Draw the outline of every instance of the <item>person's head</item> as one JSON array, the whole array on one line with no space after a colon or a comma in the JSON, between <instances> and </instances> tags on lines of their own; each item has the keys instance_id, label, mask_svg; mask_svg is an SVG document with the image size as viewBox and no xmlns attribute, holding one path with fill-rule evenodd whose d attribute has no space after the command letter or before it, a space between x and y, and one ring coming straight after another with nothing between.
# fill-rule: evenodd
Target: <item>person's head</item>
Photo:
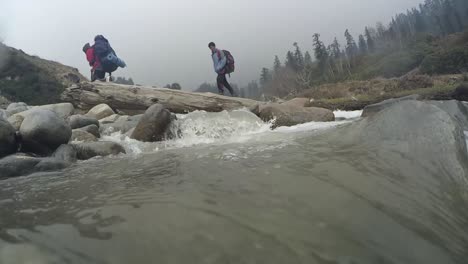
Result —
<instances>
[{"instance_id":1,"label":"person's head","mask_svg":"<svg viewBox=\"0 0 468 264\"><path fill-rule=\"evenodd\" d=\"M213 52L214 52L216 48L216 44L214 42L210 42L208 45L209 49Z\"/></svg>"},{"instance_id":2,"label":"person's head","mask_svg":"<svg viewBox=\"0 0 468 264\"><path fill-rule=\"evenodd\" d=\"M83 47L83 51L85 54L88 50L89 48L90 50L91 46L89 43L86 43Z\"/></svg>"},{"instance_id":3,"label":"person's head","mask_svg":"<svg viewBox=\"0 0 468 264\"><path fill-rule=\"evenodd\" d=\"M102 40L106 40L106 38L102 35L97 35L96 37L95 35L94 41Z\"/></svg>"}]
</instances>

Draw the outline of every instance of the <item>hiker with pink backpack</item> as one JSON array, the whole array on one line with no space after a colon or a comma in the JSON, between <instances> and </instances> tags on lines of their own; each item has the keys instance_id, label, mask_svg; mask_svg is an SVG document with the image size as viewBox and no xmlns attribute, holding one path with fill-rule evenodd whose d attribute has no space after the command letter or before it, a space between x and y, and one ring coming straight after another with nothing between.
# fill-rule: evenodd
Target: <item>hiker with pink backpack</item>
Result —
<instances>
[{"instance_id":1,"label":"hiker with pink backpack","mask_svg":"<svg viewBox=\"0 0 468 264\"><path fill-rule=\"evenodd\" d=\"M232 55L229 51L225 50L221 50L217 49L215 43L210 42L208 46L212 52L212 57L214 65L215 72L218 74L217 79L217 85L220 95L224 94L224 88L228 89L232 96L235 96L234 91L230 84L229 84L227 80L226 75L234 72L235 68L235 63L234 59Z\"/></svg>"}]
</instances>

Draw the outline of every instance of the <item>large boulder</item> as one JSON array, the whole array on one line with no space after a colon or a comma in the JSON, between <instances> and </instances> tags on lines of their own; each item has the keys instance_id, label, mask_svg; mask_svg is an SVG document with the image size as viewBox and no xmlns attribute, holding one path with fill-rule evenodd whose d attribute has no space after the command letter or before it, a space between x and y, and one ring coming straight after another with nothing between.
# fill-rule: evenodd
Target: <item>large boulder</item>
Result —
<instances>
[{"instance_id":1,"label":"large boulder","mask_svg":"<svg viewBox=\"0 0 468 264\"><path fill-rule=\"evenodd\" d=\"M78 129L86 132L87 132L91 134L97 138L99 138L101 137L100 133L99 128L98 126L93 124L94 125L91 125L84 127Z\"/></svg>"},{"instance_id":2,"label":"large boulder","mask_svg":"<svg viewBox=\"0 0 468 264\"><path fill-rule=\"evenodd\" d=\"M289 105L301 107L307 107L310 102L310 99L306 98L296 98L292 99L283 103L283 105Z\"/></svg>"},{"instance_id":3,"label":"large boulder","mask_svg":"<svg viewBox=\"0 0 468 264\"><path fill-rule=\"evenodd\" d=\"M0 118L0 157L3 157L10 154L14 153L17 149L17 147L15 133L16 132L9 122L4 119Z\"/></svg>"},{"instance_id":4,"label":"large boulder","mask_svg":"<svg viewBox=\"0 0 468 264\"><path fill-rule=\"evenodd\" d=\"M19 130L24 119L24 116L20 114L16 114L11 116L7 119L8 121L13 127L16 131L20 131Z\"/></svg>"},{"instance_id":5,"label":"large boulder","mask_svg":"<svg viewBox=\"0 0 468 264\"><path fill-rule=\"evenodd\" d=\"M403 101L416 100L420 100L421 96L419 95L411 95L409 96L405 96L405 97L389 99L376 104L369 105L364 108L362 115L362 117L368 117L373 115L379 112L384 109L389 107L395 104Z\"/></svg>"},{"instance_id":6,"label":"large boulder","mask_svg":"<svg viewBox=\"0 0 468 264\"><path fill-rule=\"evenodd\" d=\"M143 116L138 123L133 132L131 138L134 139L145 142L153 142L160 141L164 139L165 133L169 126L172 120L171 113L160 104L155 104L148 108Z\"/></svg>"},{"instance_id":7,"label":"large boulder","mask_svg":"<svg viewBox=\"0 0 468 264\"><path fill-rule=\"evenodd\" d=\"M28 175L37 172L47 172L60 170L68 167L70 163L52 158L43 158L33 157L23 154L16 154L0 159L0 178L16 177Z\"/></svg>"},{"instance_id":8,"label":"large boulder","mask_svg":"<svg viewBox=\"0 0 468 264\"><path fill-rule=\"evenodd\" d=\"M73 145L77 152L77 158L80 160L86 160L90 159L94 157L100 156L104 157L105 156L116 155L126 153L125 149L117 143L113 142L99 141L100 142L78 143L74 143Z\"/></svg>"},{"instance_id":9,"label":"large boulder","mask_svg":"<svg viewBox=\"0 0 468 264\"><path fill-rule=\"evenodd\" d=\"M356 144L362 144L376 153L381 151L390 158L388 151L394 152L397 157L408 157L424 161L423 166L431 166L442 174L450 176L454 180L466 183L468 172L468 153L464 133L461 125L445 111L434 105L420 101L411 100L399 102L369 117L327 134L327 140L345 145ZM416 173L414 184L420 184L420 179ZM408 162L417 162L410 159Z\"/></svg>"},{"instance_id":10,"label":"large boulder","mask_svg":"<svg viewBox=\"0 0 468 264\"><path fill-rule=\"evenodd\" d=\"M438 107L446 112L455 120L461 125L464 130L468 131L468 109L462 102L453 100L449 100L451 101L429 101L427 102Z\"/></svg>"},{"instance_id":11,"label":"large boulder","mask_svg":"<svg viewBox=\"0 0 468 264\"><path fill-rule=\"evenodd\" d=\"M70 127L66 121L54 112L49 110L36 110L26 116L23 121L19 130L22 140L22 150L36 153L40 155L49 155L61 145L69 142L72 132Z\"/></svg>"},{"instance_id":12,"label":"large boulder","mask_svg":"<svg viewBox=\"0 0 468 264\"><path fill-rule=\"evenodd\" d=\"M23 102L20 102L16 103L11 103L6 109L10 115L14 115L14 114L26 111L31 108L25 103Z\"/></svg>"},{"instance_id":13,"label":"large boulder","mask_svg":"<svg viewBox=\"0 0 468 264\"><path fill-rule=\"evenodd\" d=\"M86 115L97 119L98 120L108 117L115 114L115 113L111 107L110 107L106 104L100 104L89 110L89 111Z\"/></svg>"},{"instance_id":14,"label":"large boulder","mask_svg":"<svg viewBox=\"0 0 468 264\"><path fill-rule=\"evenodd\" d=\"M99 127L99 122L96 118L88 116L82 115L74 115L69 117L68 121L72 129L76 129L84 127L91 125L95 125Z\"/></svg>"},{"instance_id":15,"label":"large boulder","mask_svg":"<svg viewBox=\"0 0 468 264\"><path fill-rule=\"evenodd\" d=\"M97 140L97 138L93 135L85 131L78 129L73 129L72 132L71 141L86 142L96 142Z\"/></svg>"},{"instance_id":16,"label":"large boulder","mask_svg":"<svg viewBox=\"0 0 468 264\"><path fill-rule=\"evenodd\" d=\"M335 117L332 111L323 108L309 107L300 107L292 105L272 103L260 107L259 112L259 117L266 122L274 120L273 126L274 128L282 126L292 126L313 121L318 122L323 122L334 121Z\"/></svg>"}]
</instances>

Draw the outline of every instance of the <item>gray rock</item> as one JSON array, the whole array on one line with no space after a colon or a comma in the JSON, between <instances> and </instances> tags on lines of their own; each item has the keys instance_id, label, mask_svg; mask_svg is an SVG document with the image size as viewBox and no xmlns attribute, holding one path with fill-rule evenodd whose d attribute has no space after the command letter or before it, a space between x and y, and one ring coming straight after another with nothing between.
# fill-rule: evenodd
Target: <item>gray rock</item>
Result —
<instances>
[{"instance_id":1,"label":"gray rock","mask_svg":"<svg viewBox=\"0 0 468 264\"><path fill-rule=\"evenodd\" d=\"M103 156L116 155L126 153L125 149L120 145L118 143L112 142L101 141L99 142L81 143L77 143L73 144L73 145L77 152L77 158L80 160L86 160L90 159L94 157L100 156L105 157Z\"/></svg>"},{"instance_id":2,"label":"gray rock","mask_svg":"<svg viewBox=\"0 0 468 264\"><path fill-rule=\"evenodd\" d=\"M71 128L74 129L76 129L84 127L91 125L95 125L99 127L99 122L96 118L88 116L82 115L72 115L74 116L70 116L68 120Z\"/></svg>"},{"instance_id":3,"label":"gray rock","mask_svg":"<svg viewBox=\"0 0 468 264\"><path fill-rule=\"evenodd\" d=\"M36 110L26 116L19 130L22 138L22 147L24 151L36 153L42 155L48 155L52 153L61 145L69 142L72 132L70 127L63 118L59 117L56 113L49 110Z\"/></svg>"},{"instance_id":4,"label":"gray rock","mask_svg":"<svg viewBox=\"0 0 468 264\"><path fill-rule=\"evenodd\" d=\"M460 124L464 130L468 131L468 109L463 103L459 101L452 100L450 101L429 101L427 102L438 107L446 112Z\"/></svg>"},{"instance_id":5,"label":"gray rock","mask_svg":"<svg viewBox=\"0 0 468 264\"><path fill-rule=\"evenodd\" d=\"M22 102L17 102L19 103L12 103L7 107L6 111L8 111L10 115L14 115L14 114L26 111L30 109L30 108L26 103Z\"/></svg>"},{"instance_id":6,"label":"gray rock","mask_svg":"<svg viewBox=\"0 0 468 264\"><path fill-rule=\"evenodd\" d=\"M77 161L77 152L75 148L71 145L67 144L66 145L62 145L56 150L52 156L54 158L59 161L65 161L63 162L73 163Z\"/></svg>"},{"instance_id":7,"label":"gray rock","mask_svg":"<svg viewBox=\"0 0 468 264\"><path fill-rule=\"evenodd\" d=\"M25 176L37 172L44 172L55 171L63 169L69 166L71 164L64 161L58 160L51 158L41 158L33 157L22 154L16 154L4 158L0 160L0 178L16 177L21 176Z\"/></svg>"},{"instance_id":8,"label":"gray rock","mask_svg":"<svg viewBox=\"0 0 468 264\"><path fill-rule=\"evenodd\" d=\"M0 119L0 158L13 153L16 152L17 148L16 138L15 134L15 130L8 121L4 120L5 119Z\"/></svg>"},{"instance_id":9,"label":"gray rock","mask_svg":"<svg viewBox=\"0 0 468 264\"><path fill-rule=\"evenodd\" d=\"M154 142L163 140L167 129L172 121L171 117L171 113L160 104L155 104L148 108L148 109L138 123L133 132L131 138L134 139L145 142Z\"/></svg>"},{"instance_id":10,"label":"gray rock","mask_svg":"<svg viewBox=\"0 0 468 264\"><path fill-rule=\"evenodd\" d=\"M111 107L110 107L106 104L99 104L91 109L86 115L92 117L96 118L98 120L108 117L115 114Z\"/></svg>"},{"instance_id":11,"label":"gray rock","mask_svg":"<svg viewBox=\"0 0 468 264\"><path fill-rule=\"evenodd\" d=\"M72 130L72 132L71 141L88 142L93 142L97 141L97 138L93 135L85 131L78 129L74 129L76 130Z\"/></svg>"},{"instance_id":12,"label":"gray rock","mask_svg":"<svg viewBox=\"0 0 468 264\"><path fill-rule=\"evenodd\" d=\"M399 98L389 99L376 104L370 105L365 107L362 114L362 117L368 117L373 115L381 111L382 110L402 101L415 100L420 100L421 96L419 95L412 95L408 96Z\"/></svg>"},{"instance_id":13,"label":"gray rock","mask_svg":"<svg viewBox=\"0 0 468 264\"><path fill-rule=\"evenodd\" d=\"M93 124L94 125L90 125L85 127L79 128L79 130L82 130L87 132L93 135L97 138L100 138L101 136L99 131L99 127Z\"/></svg>"},{"instance_id":14,"label":"gray rock","mask_svg":"<svg viewBox=\"0 0 468 264\"><path fill-rule=\"evenodd\" d=\"M266 105L260 106L259 111L259 117L263 120L267 122L275 119L273 126L274 128L282 126L292 126L309 122L323 122L334 121L335 117L332 111L323 108L309 107L300 107L292 105L272 103Z\"/></svg>"}]
</instances>

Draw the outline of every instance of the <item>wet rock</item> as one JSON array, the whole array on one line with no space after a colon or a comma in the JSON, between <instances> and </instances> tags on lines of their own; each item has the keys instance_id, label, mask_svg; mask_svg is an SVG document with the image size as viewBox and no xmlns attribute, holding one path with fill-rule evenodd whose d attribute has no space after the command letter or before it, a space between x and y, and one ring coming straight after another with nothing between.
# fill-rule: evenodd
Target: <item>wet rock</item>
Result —
<instances>
[{"instance_id":1,"label":"wet rock","mask_svg":"<svg viewBox=\"0 0 468 264\"><path fill-rule=\"evenodd\" d=\"M97 138L100 138L101 136L99 131L99 127L93 124L93 125L86 126L78 129L81 130L82 130L87 132L93 135Z\"/></svg>"},{"instance_id":2,"label":"wet rock","mask_svg":"<svg viewBox=\"0 0 468 264\"><path fill-rule=\"evenodd\" d=\"M73 163L77 161L77 152L75 148L71 145L68 144L64 145L66 144L62 145L56 150L52 156L54 158L57 160L66 162L71 163Z\"/></svg>"},{"instance_id":3,"label":"wet rock","mask_svg":"<svg viewBox=\"0 0 468 264\"><path fill-rule=\"evenodd\" d=\"M77 152L77 158L80 160L86 160L90 159L94 157L101 156L117 155L119 154L126 153L123 147L117 143L113 142L99 141L100 142L80 143L74 143L73 145Z\"/></svg>"},{"instance_id":4,"label":"wet rock","mask_svg":"<svg viewBox=\"0 0 468 264\"><path fill-rule=\"evenodd\" d=\"M273 126L274 128L282 126L292 126L313 121L318 122L323 122L334 121L335 117L332 111L323 108L309 107L301 107L290 105L272 103L260 107L259 112L259 117L263 120L267 122L275 119Z\"/></svg>"},{"instance_id":5,"label":"wet rock","mask_svg":"<svg viewBox=\"0 0 468 264\"><path fill-rule=\"evenodd\" d=\"M99 122L96 118L88 116L82 115L74 115L69 117L69 122L70 126L72 129L76 129L84 127L91 125L95 125L99 127Z\"/></svg>"},{"instance_id":6,"label":"wet rock","mask_svg":"<svg viewBox=\"0 0 468 264\"><path fill-rule=\"evenodd\" d=\"M0 157L4 157L5 156L13 153L17 151L17 146L15 134L15 130L8 121L5 120L0 118Z\"/></svg>"},{"instance_id":7,"label":"wet rock","mask_svg":"<svg viewBox=\"0 0 468 264\"><path fill-rule=\"evenodd\" d=\"M86 115L92 117L96 118L98 120L108 117L115 114L115 113L111 107L110 107L106 104L99 104L91 109Z\"/></svg>"},{"instance_id":8,"label":"wet rock","mask_svg":"<svg viewBox=\"0 0 468 264\"><path fill-rule=\"evenodd\" d=\"M172 121L171 117L171 113L160 104L156 104L148 108L148 109L138 123L133 132L131 138L134 139L145 142L154 142L163 140L167 129Z\"/></svg>"},{"instance_id":9,"label":"wet rock","mask_svg":"<svg viewBox=\"0 0 468 264\"><path fill-rule=\"evenodd\" d=\"M71 165L69 163L64 161L58 160L51 158L43 158L33 157L23 154L16 154L0 159L0 178L16 177L21 176L25 176L37 172L44 172L55 171L63 169Z\"/></svg>"},{"instance_id":10,"label":"wet rock","mask_svg":"<svg viewBox=\"0 0 468 264\"><path fill-rule=\"evenodd\" d=\"M0 109L0 119L8 120L7 119L9 118L9 114L6 110Z\"/></svg>"},{"instance_id":11,"label":"wet rock","mask_svg":"<svg viewBox=\"0 0 468 264\"><path fill-rule=\"evenodd\" d=\"M446 112L433 104L419 101L410 100L401 101L390 106L386 109L360 121L327 134L327 140L334 142L347 144L363 144L367 148L377 152L382 151L390 151L399 155L412 157L417 160L423 160L429 164L437 164L437 169L441 170L441 174L452 176L454 180L466 183L466 175L468 175L468 153L464 133L461 125Z\"/></svg>"},{"instance_id":12,"label":"wet rock","mask_svg":"<svg viewBox=\"0 0 468 264\"><path fill-rule=\"evenodd\" d=\"M29 174L34 172L34 168L42 159L23 155L13 155L0 159L0 178L4 178L21 176Z\"/></svg>"},{"instance_id":13,"label":"wet rock","mask_svg":"<svg viewBox=\"0 0 468 264\"><path fill-rule=\"evenodd\" d=\"M468 131L468 109L462 102L454 100L449 100L451 101L429 101L427 102L438 107L446 112L455 120L461 125L464 130Z\"/></svg>"},{"instance_id":14,"label":"wet rock","mask_svg":"<svg viewBox=\"0 0 468 264\"><path fill-rule=\"evenodd\" d=\"M365 107L362 114L362 117L368 117L373 115L379 112L384 109L389 107L395 104L403 101L414 100L420 100L421 96L419 95L412 95L408 96L399 98L389 99L376 104L370 105Z\"/></svg>"},{"instance_id":15,"label":"wet rock","mask_svg":"<svg viewBox=\"0 0 468 264\"><path fill-rule=\"evenodd\" d=\"M284 102L283 105L289 105L301 107L306 107L310 103L310 99L306 98L294 98L294 99Z\"/></svg>"},{"instance_id":16,"label":"wet rock","mask_svg":"<svg viewBox=\"0 0 468 264\"><path fill-rule=\"evenodd\" d=\"M97 141L97 138L93 135L85 131L78 129L74 129L76 130L72 130L72 132L71 141L88 142L93 142Z\"/></svg>"},{"instance_id":17,"label":"wet rock","mask_svg":"<svg viewBox=\"0 0 468 264\"><path fill-rule=\"evenodd\" d=\"M56 113L49 110L35 110L35 111L27 115L22 123L19 131L22 138L22 150L42 155L48 155L54 152L60 145L69 143L72 131L70 127L63 118L59 117Z\"/></svg>"},{"instance_id":18,"label":"wet rock","mask_svg":"<svg viewBox=\"0 0 468 264\"><path fill-rule=\"evenodd\" d=\"M16 103L12 103L7 107L6 111L8 111L10 115L14 115L14 114L26 111L31 108L25 103L23 102L20 102Z\"/></svg>"}]
</instances>

